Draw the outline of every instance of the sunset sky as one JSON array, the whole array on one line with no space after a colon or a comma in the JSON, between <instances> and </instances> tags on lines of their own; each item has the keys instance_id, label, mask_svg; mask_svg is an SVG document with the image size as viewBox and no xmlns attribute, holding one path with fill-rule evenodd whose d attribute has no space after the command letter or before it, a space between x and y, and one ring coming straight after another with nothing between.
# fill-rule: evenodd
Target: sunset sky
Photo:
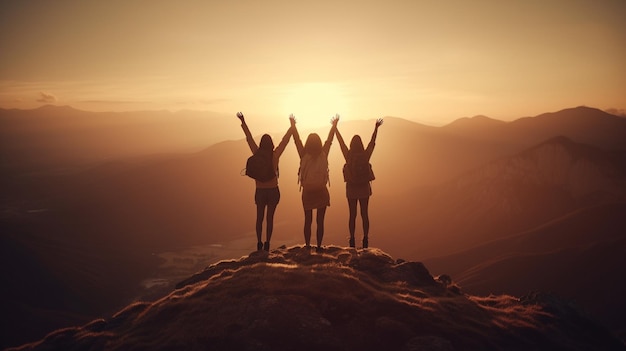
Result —
<instances>
[{"instance_id":1,"label":"sunset sky","mask_svg":"<svg viewBox=\"0 0 626 351\"><path fill-rule=\"evenodd\" d=\"M368 119L383 116L397 116L437 126L461 117L482 114L505 120L583 105L605 109L626 107L626 0L423 1L413 0L361 1L172 1L158 0L88 1L2 0L0 4L0 108L32 108L49 103L96 111L186 109L233 113L240 110L249 115L283 120L293 112L304 125L326 124L330 116L338 112L346 119Z\"/></svg>"}]
</instances>

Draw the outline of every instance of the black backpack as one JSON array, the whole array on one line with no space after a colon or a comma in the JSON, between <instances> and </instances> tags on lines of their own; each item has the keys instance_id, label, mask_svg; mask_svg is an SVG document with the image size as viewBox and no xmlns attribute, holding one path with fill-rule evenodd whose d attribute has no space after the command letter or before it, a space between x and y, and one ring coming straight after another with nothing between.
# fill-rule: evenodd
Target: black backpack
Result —
<instances>
[{"instance_id":1,"label":"black backpack","mask_svg":"<svg viewBox=\"0 0 626 351\"><path fill-rule=\"evenodd\" d=\"M250 177L254 179L259 181L264 182L268 181L276 177L276 173L274 169L273 162L273 152L263 151L259 149L253 155L248 158L246 163L245 174Z\"/></svg>"},{"instance_id":2,"label":"black backpack","mask_svg":"<svg viewBox=\"0 0 626 351\"><path fill-rule=\"evenodd\" d=\"M375 179L371 164L369 162L367 154L364 152L358 152L350 155L348 162L344 165L343 169L344 181L356 184L364 184L369 182Z\"/></svg>"}]
</instances>

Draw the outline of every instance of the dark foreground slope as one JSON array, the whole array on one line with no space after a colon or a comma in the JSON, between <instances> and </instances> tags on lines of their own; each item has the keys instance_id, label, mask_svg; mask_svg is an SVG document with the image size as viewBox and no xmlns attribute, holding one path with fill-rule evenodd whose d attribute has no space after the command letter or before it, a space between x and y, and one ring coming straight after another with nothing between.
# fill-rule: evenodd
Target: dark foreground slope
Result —
<instances>
[{"instance_id":1,"label":"dark foreground slope","mask_svg":"<svg viewBox=\"0 0 626 351\"><path fill-rule=\"evenodd\" d=\"M269 253L257 252L235 261L224 261L209 267L179 284L177 289L167 296L153 303L141 302L134 303L107 320L96 320L84 326L56 331L39 342L22 346L18 350L502 350L587 350L591 349L622 350L623 345L602 328L587 319L573 306L549 295L535 294L519 298L508 296L475 297L464 294L445 277L433 278L421 263L396 261L379 250L359 250L330 247L322 254L313 253L301 247L282 248Z\"/></svg>"}]
</instances>

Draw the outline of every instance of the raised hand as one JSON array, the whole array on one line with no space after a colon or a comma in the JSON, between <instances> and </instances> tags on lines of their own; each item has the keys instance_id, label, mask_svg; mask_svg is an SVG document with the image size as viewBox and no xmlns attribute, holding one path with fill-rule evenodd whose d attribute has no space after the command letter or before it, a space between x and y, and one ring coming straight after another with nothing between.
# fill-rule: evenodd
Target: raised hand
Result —
<instances>
[{"instance_id":1,"label":"raised hand","mask_svg":"<svg viewBox=\"0 0 626 351\"><path fill-rule=\"evenodd\" d=\"M383 124L383 118L380 118L376 120L376 128L377 128Z\"/></svg>"},{"instance_id":2,"label":"raised hand","mask_svg":"<svg viewBox=\"0 0 626 351\"><path fill-rule=\"evenodd\" d=\"M296 119L294 115L292 114L290 114L289 118L291 127L295 127L296 123Z\"/></svg>"},{"instance_id":3,"label":"raised hand","mask_svg":"<svg viewBox=\"0 0 626 351\"><path fill-rule=\"evenodd\" d=\"M330 118L332 119L330 121L333 127L336 127L339 121L340 117L339 113L334 116Z\"/></svg>"},{"instance_id":4,"label":"raised hand","mask_svg":"<svg viewBox=\"0 0 626 351\"><path fill-rule=\"evenodd\" d=\"M242 112L237 112L236 116L242 121L240 122L244 122L244 116Z\"/></svg>"}]
</instances>

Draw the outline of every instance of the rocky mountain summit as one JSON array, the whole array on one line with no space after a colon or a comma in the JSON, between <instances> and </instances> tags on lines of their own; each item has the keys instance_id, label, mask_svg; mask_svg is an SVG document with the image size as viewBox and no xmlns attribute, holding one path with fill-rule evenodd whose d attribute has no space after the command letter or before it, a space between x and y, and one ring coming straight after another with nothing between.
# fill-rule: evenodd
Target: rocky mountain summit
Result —
<instances>
[{"instance_id":1,"label":"rocky mountain summit","mask_svg":"<svg viewBox=\"0 0 626 351\"><path fill-rule=\"evenodd\" d=\"M422 263L394 259L378 249L359 250L330 246L319 254L300 246L278 248L269 252L254 252L237 260L219 262L183 281L168 295L154 302L135 302L108 319L97 319L83 326L58 330L40 341L22 346L12 350L405 350L588 350L592 349L622 350L625 346L607 331L588 318L572 304L549 294L532 293L520 298L506 295L481 297L468 295L447 276L433 277Z\"/></svg>"}]
</instances>

